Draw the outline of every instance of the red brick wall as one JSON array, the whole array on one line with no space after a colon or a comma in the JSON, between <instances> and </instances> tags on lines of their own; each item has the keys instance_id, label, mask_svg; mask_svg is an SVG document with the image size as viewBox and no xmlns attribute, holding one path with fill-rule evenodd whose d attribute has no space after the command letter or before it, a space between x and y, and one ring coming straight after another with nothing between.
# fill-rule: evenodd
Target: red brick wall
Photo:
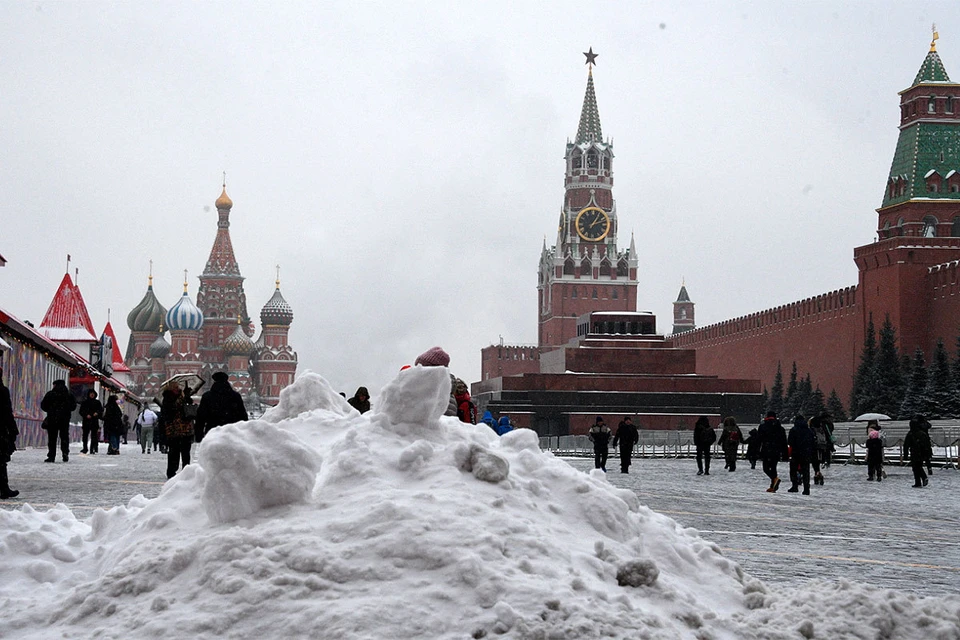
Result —
<instances>
[{"instance_id":1,"label":"red brick wall","mask_svg":"<svg viewBox=\"0 0 960 640\"><path fill-rule=\"evenodd\" d=\"M481 350L481 381L506 376L515 376L528 373L539 373L539 348L530 346L513 346L491 345Z\"/></svg>"}]
</instances>

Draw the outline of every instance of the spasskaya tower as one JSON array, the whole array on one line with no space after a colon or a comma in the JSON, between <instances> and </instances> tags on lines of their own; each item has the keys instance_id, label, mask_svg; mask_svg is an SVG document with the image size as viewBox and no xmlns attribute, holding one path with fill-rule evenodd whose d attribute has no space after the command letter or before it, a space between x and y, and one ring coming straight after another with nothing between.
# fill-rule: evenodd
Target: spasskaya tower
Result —
<instances>
[{"instance_id":1,"label":"spasskaya tower","mask_svg":"<svg viewBox=\"0 0 960 640\"><path fill-rule=\"evenodd\" d=\"M576 138L565 146L565 197L560 211L556 245L548 249L544 241L539 267L539 318L538 345L541 353L564 344L577 336L578 317L586 313L608 311L635 312L637 303L638 269L635 244L631 236L630 248L622 252L618 248L618 222L616 204L612 194L614 153L611 142L603 139L592 74L597 56L591 49L584 53L588 67L587 84Z\"/></svg>"}]
</instances>

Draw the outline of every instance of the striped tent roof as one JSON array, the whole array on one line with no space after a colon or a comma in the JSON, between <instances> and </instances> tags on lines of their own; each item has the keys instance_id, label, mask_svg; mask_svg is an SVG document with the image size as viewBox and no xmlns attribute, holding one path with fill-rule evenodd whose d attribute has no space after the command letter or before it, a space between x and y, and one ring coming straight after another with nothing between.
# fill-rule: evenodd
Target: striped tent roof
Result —
<instances>
[{"instance_id":1,"label":"striped tent roof","mask_svg":"<svg viewBox=\"0 0 960 640\"><path fill-rule=\"evenodd\" d=\"M47 310L39 328L46 337L57 342L96 342L97 338L90 317L79 289L73 282L67 272L63 278L57 291Z\"/></svg>"}]
</instances>

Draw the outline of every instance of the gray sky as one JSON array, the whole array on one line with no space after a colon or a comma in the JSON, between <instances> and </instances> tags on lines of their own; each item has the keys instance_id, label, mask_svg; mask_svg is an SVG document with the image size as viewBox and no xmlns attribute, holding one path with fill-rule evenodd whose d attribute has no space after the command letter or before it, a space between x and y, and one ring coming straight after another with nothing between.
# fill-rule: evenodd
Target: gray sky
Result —
<instances>
[{"instance_id":1,"label":"gray sky","mask_svg":"<svg viewBox=\"0 0 960 640\"><path fill-rule=\"evenodd\" d=\"M857 283L852 247L870 242L898 132L898 91L909 87L928 49L932 21L942 34L937 46L949 74L960 81L960 23L955 2L927 2L367 3L0 2L0 251L10 262L0 272L0 307L39 324L63 273L68 252L98 333L110 315L122 345L127 341L126 313L142 298L152 257L157 295L168 308L181 293L182 269L189 269L192 298L215 235L222 170L233 202L231 233L253 318L273 292L274 264L281 264L282 291L296 313L290 336L303 370L316 370L349 395L362 383L375 392L422 351L438 343L452 354L451 370L470 382L480 378L480 348L492 343L535 344L537 266L544 235L551 246L563 197L563 145L576 131L586 80L583 50L600 53L594 79L602 125L617 154L615 188L623 249L633 229L641 259L639 308L657 313L660 331L670 331L672 304L684 277L700 326Z\"/></svg>"}]
</instances>

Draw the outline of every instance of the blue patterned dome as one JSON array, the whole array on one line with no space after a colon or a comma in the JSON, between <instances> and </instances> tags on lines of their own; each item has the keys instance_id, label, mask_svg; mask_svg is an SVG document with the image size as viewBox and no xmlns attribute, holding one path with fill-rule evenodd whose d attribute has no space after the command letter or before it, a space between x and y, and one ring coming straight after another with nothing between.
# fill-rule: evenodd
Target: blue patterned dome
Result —
<instances>
[{"instance_id":1,"label":"blue patterned dome","mask_svg":"<svg viewBox=\"0 0 960 640\"><path fill-rule=\"evenodd\" d=\"M166 326L170 331L198 330L202 328L204 320L202 312L197 307L190 299L186 290L180 299L166 314Z\"/></svg>"},{"instance_id":2,"label":"blue patterned dome","mask_svg":"<svg viewBox=\"0 0 960 640\"><path fill-rule=\"evenodd\" d=\"M151 358L165 358L170 352L171 346L164 338L163 334L159 334L155 341L149 346L149 354Z\"/></svg>"}]
</instances>

